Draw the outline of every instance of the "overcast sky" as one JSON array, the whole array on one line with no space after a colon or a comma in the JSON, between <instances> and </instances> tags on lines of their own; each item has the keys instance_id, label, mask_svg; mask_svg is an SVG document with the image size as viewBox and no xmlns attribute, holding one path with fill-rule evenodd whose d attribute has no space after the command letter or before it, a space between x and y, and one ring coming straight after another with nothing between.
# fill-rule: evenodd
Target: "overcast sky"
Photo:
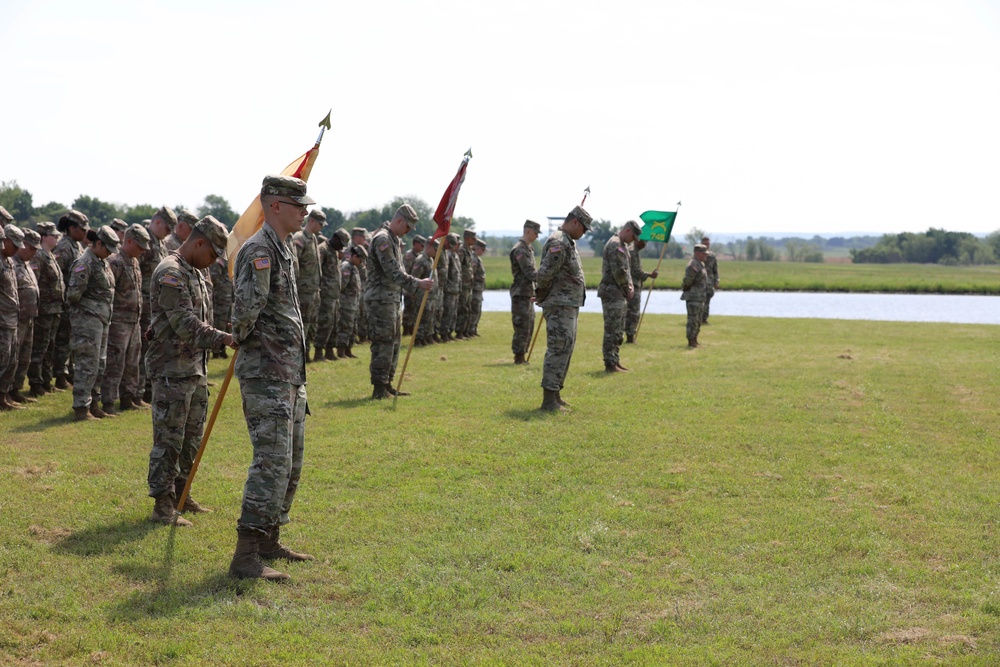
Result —
<instances>
[{"instance_id":1,"label":"overcast sky","mask_svg":"<svg viewBox=\"0 0 1000 667\"><path fill-rule=\"evenodd\" d=\"M995 0L577 0L290 2L186 0L109 2L4 0L0 5L0 80L3 86L0 180L14 180L33 193L36 206L54 200L68 204L81 193L116 202L198 206L206 194L222 194L241 213L267 173L276 172L314 143L318 122L332 106L334 114L308 188L320 204L348 212L382 205L395 196L413 194L435 206L468 147L474 154L455 214L473 217L481 231L519 230L522 221L567 213L590 185L589 212L618 224L648 209L670 209L683 200L675 234L697 226L712 233L779 232L817 233L922 231L931 226L982 233L1000 229L1000 4Z\"/></svg>"}]
</instances>

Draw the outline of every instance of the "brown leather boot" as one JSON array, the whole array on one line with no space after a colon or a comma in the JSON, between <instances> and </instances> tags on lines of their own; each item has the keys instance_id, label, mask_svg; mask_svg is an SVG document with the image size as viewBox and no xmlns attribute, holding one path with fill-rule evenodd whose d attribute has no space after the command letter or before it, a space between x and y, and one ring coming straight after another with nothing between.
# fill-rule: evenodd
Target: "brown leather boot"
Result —
<instances>
[{"instance_id":1,"label":"brown leather boot","mask_svg":"<svg viewBox=\"0 0 1000 667\"><path fill-rule=\"evenodd\" d=\"M699 346L698 342L696 338L689 338L688 341L688 347L689 349L693 349L699 347Z\"/></svg>"},{"instance_id":2,"label":"brown leather boot","mask_svg":"<svg viewBox=\"0 0 1000 667\"><path fill-rule=\"evenodd\" d=\"M39 398L46 395L48 393L43 385L30 385L29 395L32 397Z\"/></svg>"},{"instance_id":3,"label":"brown leather boot","mask_svg":"<svg viewBox=\"0 0 1000 667\"><path fill-rule=\"evenodd\" d=\"M178 511L186 513L213 513L212 509L200 505L189 493L189 494L185 500L184 506ZM183 489L183 486L179 487Z\"/></svg>"},{"instance_id":4,"label":"brown leather boot","mask_svg":"<svg viewBox=\"0 0 1000 667\"><path fill-rule=\"evenodd\" d=\"M605 371L608 373L614 373L619 372L618 367L614 364L605 362Z\"/></svg>"},{"instance_id":5,"label":"brown leather boot","mask_svg":"<svg viewBox=\"0 0 1000 667\"><path fill-rule=\"evenodd\" d=\"M91 415L99 419L108 418L113 418L116 416L104 412L99 406L97 401L95 399L91 404L89 410Z\"/></svg>"},{"instance_id":6,"label":"brown leather boot","mask_svg":"<svg viewBox=\"0 0 1000 667\"><path fill-rule=\"evenodd\" d=\"M131 395L127 394L121 394L119 402L119 412L122 412L139 409L133 404Z\"/></svg>"},{"instance_id":7,"label":"brown leather boot","mask_svg":"<svg viewBox=\"0 0 1000 667\"><path fill-rule=\"evenodd\" d=\"M9 392L9 397L14 401L22 404L35 403L39 402L34 398L26 397L20 393L19 389L14 389Z\"/></svg>"},{"instance_id":8,"label":"brown leather boot","mask_svg":"<svg viewBox=\"0 0 1000 667\"><path fill-rule=\"evenodd\" d=\"M266 536L259 544L259 556L263 559L283 559L289 561L310 561L315 560L315 557L309 554L295 552L284 545L280 543L280 526L274 526Z\"/></svg>"},{"instance_id":9,"label":"brown leather boot","mask_svg":"<svg viewBox=\"0 0 1000 667\"><path fill-rule=\"evenodd\" d=\"M352 349L353 346L349 346L347 347L346 348L346 356L349 358L355 359L359 357L353 354Z\"/></svg>"},{"instance_id":10,"label":"brown leather boot","mask_svg":"<svg viewBox=\"0 0 1000 667\"><path fill-rule=\"evenodd\" d=\"M337 355L339 359L347 358L346 346L338 346L337 349Z\"/></svg>"},{"instance_id":11,"label":"brown leather boot","mask_svg":"<svg viewBox=\"0 0 1000 667\"><path fill-rule=\"evenodd\" d=\"M107 416L116 417L118 413L113 403L108 403L106 402L102 404L102 410Z\"/></svg>"},{"instance_id":12,"label":"brown leather boot","mask_svg":"<svg viewBox=\"0 0 1000 667\"><path fill-rule=\"evenodd\" d=\"M7 411L25 409L24 406L10 401L6 393L0 393L0 411Z\"/></svg>"},{"instance_id":13,"label":"brown leather boot","mask_svg":"<svg viewBox=\"0 0 1000 667\"><path fill-rule=\"evenodd\" d=\"M321 361L325 360L325 353L324 348L317 346L315 349L314 357L314 361Z\"/></svg>"},{"instance_id":14,"label":"brown leather boot","mask_svg":"<svg viewBox=\"0 0 1000 667\"><path fill-rule=\"evenodd\" d=\"M55 386L56 391L65 391L72 386L64 375L60 375L56 377Z\"/></svg>"},{"instance_id":15,"label":"brown leather boot","mask_svg":"<svg viewBox=\"0 0 1000 667\"><path fill-rule=\"evenodd\" d=\"M176 510L172 494L168 493L164 493L154 499L154 506L151 519L154 523L160 523L166 525L172 524L183 527L192 526L191 522L181 516Z\"/></svg>"},{"instance_id":16,"label":"brown leather boot","mask_svg":"<svg viewBox=\"0 0 1000 667\"><path fill-rule=\"evenodd\" d=\"M564 410L564 408L558 403L557 392L543 388L543 401L540 407L540 410L554 412Z\"/></svg>"},{"instance_id":17,"label":"brown leather boot","mask_svg":"<svg viewBox=\"0 0 1000 667\"><path fill-rule=\"evenodd\" d=\"M328 345L325 349L325 356L326 360L337 361L338 359L334 346Z\"/></svg>"},{"instance_id":18,"label":"brown leather boot","mask_svg":"<svg viewBox=\"0 0 1000 667\"><path fill-rule=\"evenodd\" d=\"M74 416L73 421L75 422L92 420L96 420L97 418L91 415L87 407L79 407L74 409Z\"/></svg>"},{"instance_id":19,"label":"brown leather boot","mask_svg":"<svg viewBox=\"0 0 1000 667\"><path fill-rule=\"evenodd\" d=\"M555 392L556 394L556 399L559 405L563 407L566 411L570 411L569 408L571 407L569 403L563 400L561 396L561 390L559 390Z\"/></svg>"},{"instance_id":20,"label":"brown leather boot","mask_svg":"<svg viewBox=\"0 0 1000 667\"><path fill-rule=\"evenodd\" d=\"M267 566L261 561L260 545L269 538L265 533L251 529L243 528L237 528L238 539L234 555L229 568L230 576L241 579L250 578L260 578L271 581L281 581L290 579L290 576Z\"/></svg>"},{"instance_id":21,"label":"brown leather boot","mask_svg":"<svg viewBox=\"0 0 1000 667\"><path fill-rule=\"evenodd\" d=\"M382 384L374 384L373 387L373 392L371 398L374 400L380 400L393 397L387 386Z\"/></svg>"},{"instance_id":22,"label":"brown leather boot","mask_svg":"<svg viewBox=\"0 0 1000 667\"><path fill-rule=\"evenodd\" d=\"M616 366L619 371L622 372L630 372L630 369L627 368L621 365L620 362L616 362Z\"/></svg>"},{"instance_id":23,"label":"brown leather boot","mask_svg":"<svg viewBox=\"0 0 1000 667\"><path fill-rule=\"evenodd\" d=\"M635 334L627 334L627 337L625 342L628 344L634 344L635 342Z\"/></svg>"},{"instance_id":24,"label":"brown leather boot","mask_svg":"<svg viewBox=\"0 0 1000 667\"><path fill-rule=\"evenodd\" d=\"M525 359L525 355L522 353L518 353L514 355L514 364L523 364L527 363Z\"/></svg>"}]
</instances>

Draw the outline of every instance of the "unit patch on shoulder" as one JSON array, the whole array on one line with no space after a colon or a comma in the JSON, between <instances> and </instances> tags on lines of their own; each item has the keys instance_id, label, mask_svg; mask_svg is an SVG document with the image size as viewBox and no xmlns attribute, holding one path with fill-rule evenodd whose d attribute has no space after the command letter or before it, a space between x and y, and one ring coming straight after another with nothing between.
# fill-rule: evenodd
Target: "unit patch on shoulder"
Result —
<instances>
[{"instance_id":1,"label":"unit patch on shoulder","mask_svg":"<svg viewBox=\"0 0 1000 667\"><path fill-rule=\"evenodd\" d=\"M558 252L561 250L561 246L557 245L554 245L550 247L549 252L552 253Z\"/></svg>"},{"instance_id":2,"label":"unit patch on shoulder","mask_svg":"<svg viewBox=\"0 0 1000 667\"><path fill-rule=\"evenodd\" d=\"M620 246L617 248L618 252L623 253L623 254L626 253L626 250L624 246Z\"/></svg>"},{"instance_id":3,"label":"unit patch on shoulder","mask_svg":"<svg viewBox=\"0 0 1000 667\"><path fill-rule=\"evenodd\" d=\"M86 266L84 264L80 264L75 267L74 272L80 272L85 270Z\"/></svg>"},{"instance_id":4,"label":"unit patch on shoulder","mask_svg":"<svg viewBox=\"0 0 1000 667\"><path fill-rule=\"evenodd\" d=\"M256 258L253 262L254 267L258 270L269 269L270 267L270 263L269 258L265 257L260 258Z\"/></svg>"},{"instance_id":5,"label":"unit patch on shoulder","mask_svg":"<svg viewBox=\"0 0 1000 667\"><path fill-rule=\"evenodd\" d=\"M382 243L379 247L379 250L383 252L389 249L389 245L386 241L386 243Z\"/></svg>"},{"instance_id":6,"label":"unit patch on shoulder","mask_svg":"<svg viewBox=\"0 0 1000 667\"><path fill-rule=\"evenodd\" d=\"M172 287L180 287L180 280L175 276L168 274L163 274L160 279L160 284Z\"/></svg>"}]
</instances>

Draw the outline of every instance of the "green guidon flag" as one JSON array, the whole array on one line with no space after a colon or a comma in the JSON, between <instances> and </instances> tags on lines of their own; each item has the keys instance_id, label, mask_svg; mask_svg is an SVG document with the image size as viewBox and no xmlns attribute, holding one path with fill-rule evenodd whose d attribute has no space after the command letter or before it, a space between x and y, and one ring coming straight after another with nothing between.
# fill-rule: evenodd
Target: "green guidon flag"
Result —
<instances>
[{"instance_id":1,"label":"green guidon flag","mask_svg":"<svg viewBox=\"0 0 1000 667\"><path fill-rule=\"evenodd\" d=\"M654 242L668 242L669 240L677 213L673 212L657 211L651 210L643 213L639 216L644 222L639 239Z\"/></svg>"}]
</instances>

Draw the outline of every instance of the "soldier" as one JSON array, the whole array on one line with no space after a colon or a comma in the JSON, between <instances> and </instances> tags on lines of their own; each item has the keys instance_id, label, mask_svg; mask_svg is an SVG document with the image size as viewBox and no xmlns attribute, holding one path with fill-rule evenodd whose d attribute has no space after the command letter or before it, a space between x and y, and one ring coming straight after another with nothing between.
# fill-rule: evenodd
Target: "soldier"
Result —
<instances>
[{"instance_id":1,"label":"soldier","mask_svg":"<svg viewBox=\"0 0 1000 667\"><path fill-rule=\"evenodd\" d=\"M125 233L129 226L127 222L118 218L114 218L109 225L115 232L119 239L120 245L124 240Z\"/></svg>"},{"instance_id":2,"label":"soldier","mask_svg":"<svg viewBox=\"0 0 1000 667\"><path fill-rule=\"evenodd\" d=\"M316 337L322 275L320 261L319 245L317 234L326 224L326 215L321 209L315 209L310 212L302 229L294 233L291 238L297 261L296 277L302 318L305 331L306 349L306 362L310 363L309 352ZM316 357L321 358L321 351L317 350Z\"/></svg>"},{"instance_id":3,"label":"soldier","mask_svg":"<svg viewBox=\"0 0 1000 667\"><path fill-rule=\"evenodd\" d=\"M354 335L358 343L363 343L367 338L367 320L366 307L363 299L359 298L357 315L355 319L355 328ZM361 227L356 227L352 229L352 245L356 246L360 245L365 247L366 253L366 258L370 252L370 238L367 230ZM367 262L363 262L358 268L360 287L363 294L367 280Z\"/></svg>"},{"instance_id":4,"label":"soldier","mask_svg":"<svg viewBox=\"0 0 1000 667\"><path fill-rule=\"evenodd\" d=\"M18 403L11 401L8 395L12 385L17 362L17 336L19 313L18 283L12 258L23 245L23 232L13 222L13 218L6 209L0 206L0 222L7 222L1 230L0 241L0 411L24 408Z\"/></svg>"},{"instance_id":5,"label":"soldier","mask_svg":"<svg viewBox=\"0 0 1000 667\"><path fill-rule=\"evenodd\" d=\"M339 311L341 287L340 257L349 240L349 234L342 228L335 231L329 240L320 245L320 266L321 270L320 297L315 347L317 360L325 359L335 362L338 358L334 349L336 342L336 328Z\"/></svg>"},{"instance_id":6,"label":"soldier","mask_svg":"<svg viewBox=\"0 0 1000 667\"><path fill-rule=\"evenodd\" d=\"M686 268L682 284L682 294L680 298L687 302L687 336L689 348L696 348L700 346L697 340L702 321L702 315L708 290L708 274L704 264L707 258L707 248L702 244L696 244L694 248L693 257Z\"/></svg>"},{"instance_id":7,"label":"soldier","mask_svg":"<svg viewBox=\"0 0 1000 667\"><path fill-rule=\"evenodd\" d=\"M209 268L213 287L212 303L213 307L213 324L216 329L227 332L231 331L230 323L233 299L233 292L232 281L229 275L228 262L223 258L218 258ZM228 359L227 345L220 345L211 353L214 358Z\"/></svg>"},{"instance_id":8,"label":"soldier","mask_svg":"<svg viewBox=\"0 0 1000 667\"><path fill-rule=\"evenodd\" d=\"M84 252L84 243L87 239L87 232L90 231L89 220L85 214L73 209L60 217L56 227L63 234L52 253L58 263L62 272L64 285L68 286L71 266ZM71 358L71 346L70 342L72 317L68 303L64 303L54 344L53 361L53 372L56 379L55 388L61 391L69 388L73 369Z\"/></svg>"},{"instance_id":9,"label":"soldier","mask_svg":"<svg viewBox=\"0 0 1000 667\"><path fill-rule=\"evenodd\" d=\"M138 259L150 247L150 234L141 225L135 224L125 229L124 239L117 252L109 259L108 263L115 280L114 302L108 334L107 361L101 388L102 410L107 414L116 414L114 402L120 398L120 409L124 411L146 407L137 403L140 396L139 381L139 368L142 343L139 319L142 308L141 275Z\"/></svg>"},{"instance_id":10,"label":"soldier","mask_svg":"<svg viewBox=\"0 0 1000 667\"><path fill-rule=\"evenodd\" d=\"M475 267L474 256L474 245L477 237L475 230L467 229L463 231L462 243L457 252L459 261L461 284L457 308L456 327L456 338L465 339L471 337L469 330L470 314Z\"/></svg>"},{"instance_id":11,"label":"soldier","mask_svg":"<svg viewBox=\"0 0 1000 667\"><path fill-rule=\"evenodd\" d=\"M487 249L486 243L480 239L476 239L474 249L474 265L473 290L470 308L470 319L468 327L468 337L479 337L478 328L478 324L481 318L485 287L485 269L481 258Z\"/></svg>"},{"instance_id":12,"label":"soldier","mask_svg":"<svg viewBox=\"0 0 1000 667\"><path fill-rule=\"evenodd\" d=\"M593 219L582 207L577 206L567 215L561 228L549 236L543 247L541 262L536 275L536 297L543 310L543 316L546 320L547 346L544 363L542 383L544 398L540 409L548 411L565 410L569 405L561 399L561 390L571 359L575 343L579 308L584 305L586 297L584 275L575 241L580 239L590 228Z\"/></svg>"},{"instance_id":13,"label":"soldier","mask_svg":"<svg viewBox=\"0 0 1000 667\"><path fill-rule=\"evenodd\" d=\"M150 453L147 479L150 497L155 498L151 521L188 527L191 523L179 515L176 508L177 500L186 483L202 437L208 402L207 366L208 351L222 344L233 346L233 335L210 326L211 315L206 302L206 289L201 271L217 259L226 257L227 231L213 216L207 216L195 224L180 247L166 256L151 276L151 320L146 365L153 386L153 445ZM198 513L209 511L188 495L183 511Z\"/></svg>"},{"instance_id":14,"label":"soldier","mask_svg":"<svg viewBox=\"0 0 1000 667\"><path fill-rule=\"evenodd\" d=\"M417 332L417 336L414 344L421 347L433 343L435 311L441 291L441 286L437 279L436 273L433 269L434 258L438 250L438 240L433 238L425 242L423 251L414 262L411 275L419 280L430 278L434 282L428 296ZM413 299L418 298L418 288L410 290Z\"/></svg>"},{"instance_id":15,"label":"soldier","mask_svg":"<svg viewBox=\"0 0 1000 667\"><path fill-rule=\"evenodd\" d=\"M55 391L52 385L52 368L55 338L65 297L65 290L62 270L52 253L61 235L52 222L40 222L35 226L41 237L41 246L30 264L39 285L39 313L35 319L31 358L28 370L28 379L30 387L30 395L36 398Z\"/></svg>"},{"instance_id":16,"label":"soldier","mask_svg":"<svg viewBox=\"0 0 1000 667\"><path fill-rule=\"evenodd\" d=\"M706 255L705 266L708 278L706 296L702 316L702 324L708 324L710 301L719 287L719 278L717 256L710 248L710 238L706 236L701 238L701 244L705 246L706 250Z\"/></svg>"},{"instance_id":17,"label":"soldier","mask_svg":"<svg viewBox=\"0 0 1000 667\"><path fill-rule=\"evenodd\" d=\"M509 254L513 279L510 289L513 331L512 344L515 364L523 364L530 344L535 316L534 308L536 273L533 245L541 230L540 224L531 220L525 220L522 236L512 249Z\"/></svg>"},{"instance_id":18,"label":"soldier","mask_svg":"<svg viewBox=\"0 0 1000 667\"><path fill-rule=\"evenodd\" d=\"M32 350L34 321L38 313L39 287L30 263L40 245L41 236L35 231L28 229L23 231L24 238L23 247L19 248L14 258L15 273L17 278L19 307L18 314L18 328L16 362L12 385L7 397L9 401L22 404L38 402L35 398L26 397L20 394L30 361Z\"/></svg>"},{"instance_id":19,"label":"soldier","mask_svg":"<svg viewBox=\"0 0 1000 667\"><path fill-rule=\"evenodd\" d=\"M442 245L442 249L446 254L448 261L447 279L443 283L444 295L439 333L442 342L448 342L455 339L453 335L457 322L457 314L462 285L462 273L460 261L456 250L459 244L458 234L451 233L445 236L447 243Z\"/></svg>"},{"instance_id":20,"label":"soldier","mask_svg":"<svg viewBox=\"0 0 1000 667\"><path fill-rule=\"evenodd\" d=\"M91 230L86 233L91 245L71 267L69 280L66 287L66 295L72 319L71 348L75 362L73 389L74 421L81 421L97 418L114 417L103 412L99 404L102 379L105 370L108 333L114 299L115 284L113 275L107 261L119 244L117 235L109 226L102 226L96 231Z\"/></svg>"},{"instance_id":21,"label":"soldier","mask_svg":"<svg viewBox=\"0 0 1000 667\"><path fill-rule=\"evenodd\" d=\"M154 213L147 228L150 236L150 248L144 252L140 260L140 269L142 277L142 310L140 316L140 331L143 332L141 356L139 385L143 391L143 396L136 402L141 406L148 405L152 400L152 392L151 379L145 371L145 357L148 350L148 341L144 334L149 328L151 316L150 292L151 288L150 281L153 273L162 259L166 257L167 251L162 242L172 231L178 222L177 217L173 210L165 206Z\"/></svg>"},{"instance_id":22,"label":"soldier","mask_svg":"<svg viewBox=\"0 0 1000 667\"><path fill-rule=\"evenodd\" d=\"M238 541L228 573L237 578L289 579L287 575L264 565L261 559L314 560L313 556L292 551L280 543L280 525L289 523L289 514L302 472L307 405L304 333L292 263L294 255L285 243L287 236L301 228L308 206L316 202L306 194L306 182L287 176L267 176L263 180L260 198L264 214L264 226L242 246L234 264L234 294L233 335L242 349L235 363L243 400L244 414L253 448L253 456L243 494L241 515L237 523Z\"/></svg>"},{"instance_id":23,"label":"soldier","mask_svg":"<svg viewBox=\"0 0 1000 667\"><path fill-rule=\"evenodd\" d=\"M172 229L171 233L163 240L163 245L165 249L165 253L175 252L189 236L193 228L198 222L197 216L189 210L185 209L180 209L176 214L177 222Z\"/></svg>"},{"instance_id":24,"label":"soldier","mask_svg":"<svg viewBox=\"0 0 1000 667\"><path fill-rule=\"evenodd\" d=\"M631 344L635 342L635 337L640 316L642 285L647 278L658 278L658 270L648 273L642 270L641 253L646 246L646 242L640 239L636 239L629 254L630 268L634 288L634 294L628 301L625 326L626 334L626 343Z\"/></svg>"},{"instance_id":25,"label":"soldier","mask_svg":"<svg viewBox=\"0 0 1000 667\"><path fill-rule=\"evenodd\" d=\"M602 276L598 290L598 295L602 302L604 329L602 351L606 372L629 371L620 364L619 349L624 337L625 321L628 300L634 296L634 287L631 275L629 253L627 244L633 242L641 231L635 220L628 220L618 233L611 236L604 246L602 257Z\"/></svg>"},{"instance_id":26,"label":"soldier","mask_svg":"<svg viewBox=\"0 0 1000 667\"><path fill-rule=\"evenodd\" d=\"M363 245L353 245L348 252L348 258L342 261L340 267L340 273L341 293L339 303L339 314L336 334L337 354L338 358L357 358L352 351L355 338L354 334L362 291L360 277L360 269L368 257L367 248Z\"/></svg>"},{"instance_id":27,"label":"soldier","mask_svg":"<svg viewBox=\"0 0 1000 667\"><path fill-rule=\"evenodd\" d=\"M412 335L416 316L421 298L417 293L408 291L404 293L403 324L403 336ZM411 248L403 255L403 268L406 273L413 275L414 267L417 259L423 251L426 244L426 238L420 235L415 235Z\"/></svg>"},{"instance_id":28,"label":"soldier","mask_svg":"<svg viewBox=\"0 0 1000 667\"><path fill-rule=\"evenodd\" d=\"M397 392L392 386L400 349L401 309L402 292L418 288L427 291L434 285L431 278L418 280L404 271L402 265L402 246L401 237L414 229L418 221L417 212L408 204L403 204L396 210L391 221L385 224L373 235L368 261L368 282L365 287L364 298L368 315L368 336L371 342L370 376L373 387L372 398L376 400L398 395L407 395L407 392Z\"/></svg>"},{"instance_id":29,"label":"soldier","mask_svg":"<svg viewBox=\"0 0 1000 667\"><path fill-rule=\"evenodd\" d=\"M449 278L451 258L448 249L450 245L449 235L440 238L437 250L438 255L436 278L438 286L437 297L434 310L433 328L434 334L432 340L436 343L447 342L447 338L442 336L440 332L443 327L445 295L445 288Z\"/></svg>"}]
</instances>

